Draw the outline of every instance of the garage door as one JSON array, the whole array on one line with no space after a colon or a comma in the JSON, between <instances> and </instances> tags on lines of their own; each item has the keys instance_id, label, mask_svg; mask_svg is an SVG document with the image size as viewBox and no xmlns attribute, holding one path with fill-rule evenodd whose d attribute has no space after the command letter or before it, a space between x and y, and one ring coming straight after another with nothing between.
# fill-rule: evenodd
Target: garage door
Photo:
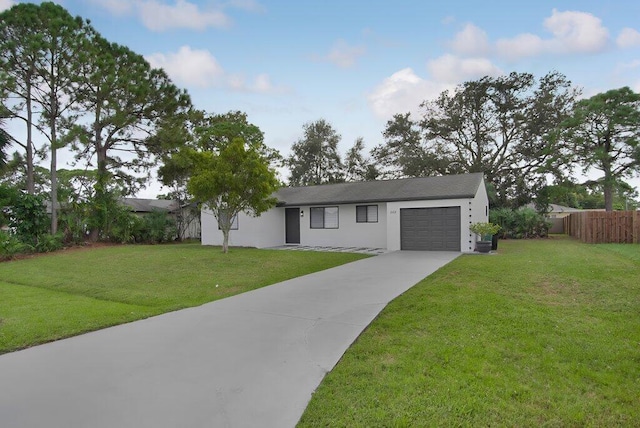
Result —
<instances>
[{"instance_id":1,"label":"garage door","mask_svg":"<svg viewBox=\"0 0 640 428\"><path fill-rule=\"evenodd\" d=\"M444 207L442 208L412 208L400 210L401 248L403 250L452 251L460 251L460 243L461 239L460 230L460 207Z\"/></svg>"}]
</instances>

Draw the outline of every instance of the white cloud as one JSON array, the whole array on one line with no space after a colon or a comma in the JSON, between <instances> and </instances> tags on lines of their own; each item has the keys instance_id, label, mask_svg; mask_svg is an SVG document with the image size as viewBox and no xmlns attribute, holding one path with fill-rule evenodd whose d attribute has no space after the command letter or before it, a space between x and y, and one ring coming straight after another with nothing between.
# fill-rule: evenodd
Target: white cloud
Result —
<instances>
[{"instance_id":1,"label":"white cloud","mask_svg":"<svg viewBox=\"0 0 640 428\"><path fill-rule=\"evenodd\" d=\"M519 58L535 56L546 53L557 54L586 53L596 53L605 49L609 41L608 31L602 24L600 19L591 14L577 11L568 11L560 12L554 9L551 16L545 19L544 26L554 37L545 39L533 34L521 34L509 39L501 39L496 42L497 52L503 57L514 60Z\"/></svg>"},{"instance_id":2,"label":"white cloud","mask_svg":"<svg viewBox=\"0 0 640 428\"><path fill-rule=\"evenodd\" d=\"M330 62L341 68L348 68L353 67L358 59L365 54L366 50L364 46L352 46L348 44L343 40L338 40L327 55L321 58L322 60Z\"/></svg>"},{"instance_id":3,"label":"white cloud","mask_svg":"<svg viewBox=\"0 0 640 428\"><path fill-rule=\"evenodd\" d=\"M193 29L201 31L209 27L218 28L226 28L230 26L232 21L224 11L230 8L238 9L254 13L263 13L266 9L256 0L231 0L224 2L209 2L210 8L204 8L198 5L202 2L193 2L185 0L89 0L99 5L114 15L136 15L148 29L155 31L162 31L179 28ZM0 0L0 2L13 1L11 0Z\"/></svg>"},{"instance_id":4,"label":"white cloud","mask_svg":"<svg viewBox=\"0 0 640 428\"><path fill-rule=\"evenodd\" d=\"M601 20L589 13L574 11L558 12L555 8L551 16L545 20L545 27L554 35L554 39L550 43L551 49L555 49L559 53L574 52L587 53L598 52L604 49L608 43L609 37L608 30L602 26Z\"/></svg>"},{"instance_id":5,"label":"white cloud","mask_svg":"<svg viewBox=\"0 0 640 428\"><path fill-rule=\"evenodd\" d=\"M108 10L111 13L115 15L125 15L131 13L135 4L135 3L129 0L91 0L93 4L97 4Z\"/></svg>"},{"instance_id":6,"label":"white cloud","mask_svg":"<svg viewBox=\"0 0 640 428\"><path fill-rule=\"evenodd\" d=\"M436 59L428 62L427 67L432 77L438 82L452 84L458 84L464 81L472 80L486 76L497 76L503 74L502 71L489 60L485 58L460 58L450 54L446 54Z\"/></svg>"},{"instance_id":7,"label":"white cloud","mask_svg":"<svg viewBox=\"0 0 640 428\"><path fill-rule=\"evenodd\" d=\"M383 119L390 119L394 114L399 113L411 112L413 114L418 114L419 110L419 106L423 101L434 99L443 91L452 87L446 84L426 80L416 75L411 68L405 68L395 73L386 79L379 85L374 90L368 97L368 102L375 115Z\"/></svg>"},{"instance_id":8,"label":"white cloud","mask_svg":"<svg viewBox=\"0 0 640 428\"><path fill-rule=\"evenodd\" d=\"M198 30L203 30L208 27L223 28L230 26L230 19L222 12L218 10L202 11L197 5L184 0L177 0L175 5L168 5L160 3L156 0L147 0L138 4L138 10L143 23L149 29L155 31L162 31L175 28L186 28Z\"/></svg>"},{"instance_id":9,"label":"white cloud","mask_svg":"<svg viewBox=\"0 0 640 428\"><path fill-rule=\"evenodd\" d=\"M155 53L145 57L154 68L163 68L172 79L183 84L200 87L209 87L218 84L220 80L224 75L224 71L213 55L208 50L195 50L188 46L182 46L178 52L165 54L161 53Z\"/></svg>"},{"instance_id":10,"label":"white cloud","mask_svg":"<svg viewBox=\"0 0 640 428\"><path fill-rule=\"evenodd\" d=\"M228 74L208 50L193 49L189 46L182 46L177 52L167 53L155 53L144 57L153 67L164 69L171 79L178 83L188 86L201 88L216 87L225 87L235 91L259 93L277 93L286 92L286 88L274 85L267 74L260 74L248 82L241 74Z\"/></svg>"},{"instance_id":11,"label":"white cloud","mask_svg":"<svg viewBox=\"0 0 640 428\"><path fill-rule=\"evenodd\" d=\"M544 41L539 36L527 33L525 34L521 34L511 39L501 39L496 42L496 48L499 55L511 59L519 59L517 58L536 56L544 52Z\"/></svg>"},{"instance_id":12,"label":"white cloud","mask_svg":"<svg viewBox=\"0 0 640 428\"><path fill-rule=\"evenodd\" d=\"M255 77L251 82L247 83L246 79L241 75L237 74L231 75L227 78L228 87L236 91L258 93L264 94L271 93L281 93L288 92L287 88L277 86L272 83L270 77L266 74L262 73Z\"/></svg>"},{"instance_id":13,"label":"white cloud","mask_svg":"<svg viewBox=\"0 0 640 428\"><path fill-rule=\"evenodd\" d=\"M458 33L456 35L450 44L451 48L455 53L474 56L483 55L489 52L490 46L487 34L485 31L474 25L469 23L470 24L465 25L464 29Z\"/></svg>"},{"instance_id":14,"label":"white cloud","mask_svg":"<svg viewBox=\"0 0 640 428\"><path fill-rule=\"evenodd\" d=\"M621 48L629 48L636 47L640 46L640 32L634 29L630 28L623 28L618 36L616 40L617 46Z\"/></svg>"},{"instance_id":15,"label":"white cloud","mask_svg":"<svg viewBox=\"0 0 640 428\"><path fill-rule=\"evenodd\" d=\"M0 11L2 11L6 10L10 8L14 5L16 4L16 2L12 0L0 0Z\"/></svg>"}]
</instances>

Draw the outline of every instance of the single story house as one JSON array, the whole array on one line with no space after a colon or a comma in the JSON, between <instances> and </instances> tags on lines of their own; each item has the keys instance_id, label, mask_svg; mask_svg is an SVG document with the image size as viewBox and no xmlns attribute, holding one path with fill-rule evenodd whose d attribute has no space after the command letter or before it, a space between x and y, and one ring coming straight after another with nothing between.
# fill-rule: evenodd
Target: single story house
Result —
<instances>
[{"instance_id":1,"label":"single story house","mask_svg":"<svg viewBox=\"0 0 640 428\"><path fill-rule=\"evenodd\" d=\"M241 212L233 222L229 238L229 245L261 248L290 245L382 248L390 251L401 250L437 250L471 252L475 247L475 236L468 230L471 223L488 221L488 200L483 175L479 173L379 181L330 184L301 187L287 187L279 189L274 195L279 201L277 206L254 218ZM202 245L222 245L223 236L212 212L204 207L201 215Z\"/></svg>"},{"instance_id":2,"label":"single story house","mask_svg":"<svg viewBox=\"0 0 640 428\"><path fill-rule=\"evenodd\" d=\"M200 222L198 216L198 212L195 204L180 205L178 201L174 200L133 198L123 198L119 201L138 216L142 217L154 211L163 211L167 212L169 216L175 220L178 231L179 239L201 238Z\"/></svg>"}]
</instances>

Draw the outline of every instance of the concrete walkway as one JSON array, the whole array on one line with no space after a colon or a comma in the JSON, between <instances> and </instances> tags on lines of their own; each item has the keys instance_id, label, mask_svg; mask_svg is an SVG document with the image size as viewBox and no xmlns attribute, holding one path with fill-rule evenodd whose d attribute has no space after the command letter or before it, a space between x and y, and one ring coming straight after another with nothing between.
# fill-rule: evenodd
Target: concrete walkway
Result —
<instances>
[{"instance_id":1,"label":"concrete walkway","mask_svg":"<svg viewBox=\"0 0 640 428\"><path fill-rule=\"evenodd\" d=\"M46 427L50 428L103 427L294 427L315 389L350 345L388 302L434 271L457 257L459 253L429 252L393 252L330 269L194 308L179 311L0 356L0 426L7 428Z\"/></svg>"}]
</instances>

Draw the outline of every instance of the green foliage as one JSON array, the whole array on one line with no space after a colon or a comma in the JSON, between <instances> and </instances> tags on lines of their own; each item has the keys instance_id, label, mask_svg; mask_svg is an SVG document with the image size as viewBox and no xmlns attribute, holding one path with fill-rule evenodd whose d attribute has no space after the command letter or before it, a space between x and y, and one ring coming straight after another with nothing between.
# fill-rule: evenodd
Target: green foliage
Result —
<instances>
[{"instance_id":1,"label":"green foliage","mask_svg":"<svg viewBox=\"0 0 640 428\"><path fill-rule=\"evenodd\" d=\"M0 173L3 170L8 160L8 153L7 151L10 146L12 141L10 136L4 128L4 120L0 115Z\"/></svg>"},{"instance_id":2,"label":"green foliage","mask_svg":"<svg viewBox=\"0 0 640 428\"><path fill-rule=\"evenodd\" d=\"M269 166L269 160L262 155L254 146L246 145L242 137L238 136L229 143L217 148L218 152L204 151L192 151L191 155L195 161L195 171L188 183L188 190L200 203L204 205L214 213L224 237L223 242L223 252L228 252L228 237L233 219L240 212L256 216L274 206L277 201L271 196L277 189L279 184L274 171Z\"/></svg>"},{"instance_id":3,"label":"green foliage","mask_svg":"<svg viewBox=\"0 0 640 428\"><path fill-rule=\"evenodd\" d=\"M342 172L343 166L337 147L341 137L325 119L303 124L304 137L293 144L291 148L291 154L286 163L290 170L289 185L294 186L316 185L327 183L332 183L344 181Z\"/></svg>"},{"instance_id":4,"label":"green foliage","mask_svg":"<svg viewBox=\"0 0 640 428\"><path fill-rule=\"evenodd\" d=\"M604 185L601 180L597 181L589 181L582 184L578 184L568 181L563 182L555 185L547 186L541 189L536 199L536 208L541 212L546 212L548 208L549 204L556 204L568 207L583 209L605 209ZM622 181L617 181L614 186L613 191L613 208L616 210L636 210L639 206L637 190L628 184Z\"/></svg>"},{"instance_id":5,"label":"green foliage","mask_svg":"<svg viewBox=\"0 0 640 428\"><path fill-rule=\"evenodd\" d=\"M39 195L33 195L22 193L18 193L12 203L11 208L11 219L9 225L15 232L16 237L23 242L33 246L37 245L41 237L47 234L49 229L49 219L43 197Z\"/></svg>"},{"instance_id":6,"label":"green foliage","mask_svg":"<svg viewBox=\"0 0 640 428\"><path fill-rule=\"evenodd\" d=\"M343 166L344 170L344 177L345 181L369 181L376 180L380 172L372 159L367 158L363 155L364 145L364 141L362 138L358 138L353 145L347 152Z\"/></svg>"},{"instance_id":7,"label":"green foliage","mask_svg":"<svg viewBox=\"0 0 640 428\"><path fill-rule=\"evenodd\" d=\"M11 188L0 186L0 211L3 215L0 219L7 223L11 232L0 232L0 258L6 259L22 253L41 252L49 252L62 248L63 244L62 234L52 235L48 233L49 218L42 196L23 193ZM0 221L0 225L5 224Z\"/></svg>"},{"instance_id":8,"label":"green foliage","mask_svg":"<svg viewBox=\"0 0 640 428\"><path fill-rule=\"evenodd\" d=\"M396 114L387 123L383 135L385 140L383 144L376 146L372 151L372 157L380 168L382 177L389 178L420 177L460 172L444 154L443 148L433 146L433 142L427 142L424 138L424 132L420 124L412 119L410 113Z\"/></svg>"},{"instance_id":9,"label":"green foliage","mask_svg":"<svg viewBox=\"0 0 640 428\"><path fill-rule=\"evenodd\" d=\"M501 238L526 239L544 237L548 236L548 232L550 224L543 215L528 207L522 207L515 210L508 208L491 209L489 217L491 222L501 226L500 232Z\"/></svg>"},{"instance_id":10,"label":"green foliage","mask_svg":"<svg viewBox=\"0 0 640 428\"><path fill-rule=\"evenodd\" d=\"M0 230L0 260L8 260L13 258L18 255L22 254L26 254L34 251L34 247L20 240L16 235L8 233L4 231Z\"/></svg>"},{"instance_id":11,"label":"green foliage","mask_svg":"<svg viewBox=\"0 0 640 428\"><path fill-rule=\"evenodd\" d=\"M176 222L169 215L166 211L158 210L154 210L138 219L138 226L135 235L135 241L139 243L153 244L157 244L174 241L177 236Z\"/></svg>"},{"instance_id":12,"label":"green foliage","mask_svg":"<svg viewBox=\"0 0 640 428\"><path fill-rule=\"evenodd\" d=\"M41 253L51 252L62 249L64 246L62 233L58 233L54 235L47 233L48 234L41 235L38 239L38 241L35 246L35 251Z\"/></svg>"},{"instance_id":13,"label":"green foliage","mask_svg":"<svg viewBox=\"0 0 640 428\"><path fill-rule=\"evenodd\" d=\"M477 235L478 235L479 240L490 240L493 235L497 234L501 227L500 225L495 224L488 222L478 222L470 225L469 230Z\"/></svg>"},{"instance_id":14,"label":"green foliage","mask_svg":"<svg viewBox=\"0 0 640 428\"><path fill-rule=\"evenodd\" d=\"M452 91L445 91L435 101L422 103L423 112L422 120L413 120L409 113L394 116L384 131L385 143L374 149L374 158L383 168L383 176L411 177L480 172L484 173L487 180L496 190L495 206L520 206L530 201L539 187L546 183L547 175L562 176L569 170L568 151L563 139L557 138L557 125L571 113L577 94L565 76L552 72L537 80L530 73L513 73L498 77L485 77L476 81L465 82Z\"/></svg>"},{"instance_id":15,"label":"green foliage","mask_svg":"<svg viewBox=\"0 0 640 428\"><path fill-rule=\"evenodd\" d=\"M601 182L604 188L605 209L610 212L613 208L613 194L616 187L625 177L629 177L640 170L640 95L626 87L598 94L588 99L582 100L578 103L572 117L562 123L567 137L572 143L575 160L588 171L594 169L601 171L603 175Z\"/></svg>"}]
</instances>

